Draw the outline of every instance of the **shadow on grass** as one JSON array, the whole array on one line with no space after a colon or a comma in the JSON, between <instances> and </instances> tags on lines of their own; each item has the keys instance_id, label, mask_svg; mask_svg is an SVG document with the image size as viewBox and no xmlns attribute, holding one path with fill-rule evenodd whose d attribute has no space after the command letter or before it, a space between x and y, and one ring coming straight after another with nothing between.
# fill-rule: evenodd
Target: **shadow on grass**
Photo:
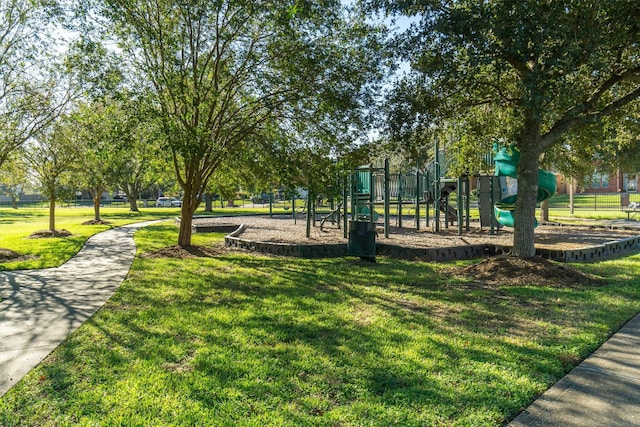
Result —
<instances>
[{"instance_id":1,"label":"shadow on grass","mask_svg":"<svg viewBox=\"0 0 640 427\"><path fill-rule=\"evenodd\" d=\"M453 277L434 264L383 260L379 264L360 263L347 259L311 260L233 255L211 259L179 260L136 260L129 279L112 299L40 369L49 380L41 393L60 413L80 411L80 407L94 407L93 420L133 419L155 407L160 421L172 422L171 413L202 421L214 416L221 424L238 422L275 423L283 418L299 424L355 423L369 418L379 425L394 423L405 425L468 423L496 425L513 416L631 315L640 292L621 283L596 288L570 289L529 286L507 287L479 287ZM144 396L130 397L126 390L147 390ZM114 407L114 399L124 399ZM101 399L105 393L113 399Z\"/></svg>"}]
</instances>

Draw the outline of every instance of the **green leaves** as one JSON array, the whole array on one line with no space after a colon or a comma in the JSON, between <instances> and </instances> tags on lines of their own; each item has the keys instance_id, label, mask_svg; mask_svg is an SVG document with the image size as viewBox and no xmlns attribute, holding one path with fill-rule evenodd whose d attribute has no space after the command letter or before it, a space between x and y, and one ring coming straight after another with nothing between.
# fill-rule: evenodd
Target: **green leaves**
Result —
<instances>
[{"instance_id":1,"label":"green leaves","mask_svg":"<svg viewBox=\"0 0 640 427\"><path fill-rule=\"evenodd\" d=\"M9 0L0 3L0 88L0 162L0 166L12 152L51 123L60 112L66 101L64 91L53 68L55 63L48 54L50 47L48 43L51 35L48 25L50 17L39 2L31 1Z\"/></svg>"},{"instance_id":2,"label":"green leaves","mask_svg":"<svg viewBox=\"0 0 640 427\"><path fill-rule=\"evenodd\" d=\"M372 1L364 2L390 13L417 17L419 21L397 37L400 53L399 60L408 61L413 69L391 92L386 132L394 144L401 140L405 152L420 151L421 144L430 139L429 130L435 130L440 138L452 141L458 146L458 171L474 172L475 158L487 152L488 143L496 138L513 142L527 161L518 168L519 192L516 213L515 254L533 255L533 218L535 206L536 181L528 178L534 176L541 155L562 142L597 147L602 140L566 136L598 127L605 131L605 117L610 122L638 102L640 95L640 45L640 26L636 23L640 10L634 1L615 2L579 0L569 2L549 1L463 1L410 1L404 2ZM613 138L604 138L605 144L613 144Z\"/></svg>"},{"instance_id":3,"label":"green leaves","mask_svg":"<svg viewBox=\"0 0 640 427\"><path fill-rule=\"evenodd\" d=\"M439 103L423 102L425 109L446 117L455 117L472 111L476 106L485 105L503 114L509 110L508 115L537 122L542 136L540 151L557 142L563 132L608 114L629 102L635 86L629 84L638 67L638 25L631 22L638 13L637 5L624 1L614 6L610 2L590 1L556 2L463 2L421 2L420 23L400 36L402 52L411 62L415 74L423 76L424 92L431 92ZM394 4L383 2L388 11L411 14L417 12L413 2ZM506 134L512 133L499 125ZM418 115L413 121L424 119ZM492 129L487 126L486 131L491 134ZM420 79L411 78L414 83Z\"/></svg>"},{"instance_id":4,"label":"green leaves","mask_svg":"<svg viewBox=\"0 0 640 427\"><path fill-rule=\"evenodd\" d=\"M231 0L154 1L105 0L100 11L111 23L105 30L117 38L133 68L154 91L154 103L160 112L165 140L173 158L176 177L187 199L184 209L194 209L209 181L223 163L230 162L237 164L248 144L263 147L275 145L264 141L275 136L274 142L286 142L281 151L295 149L297 145L318 153L341 151L337 147L351 144L357 137L365 134L363 117L370 106L367 96L380 76L374 33L362 14L348 13L338 0L284 2Z\"/></svg>"}]
</instances>

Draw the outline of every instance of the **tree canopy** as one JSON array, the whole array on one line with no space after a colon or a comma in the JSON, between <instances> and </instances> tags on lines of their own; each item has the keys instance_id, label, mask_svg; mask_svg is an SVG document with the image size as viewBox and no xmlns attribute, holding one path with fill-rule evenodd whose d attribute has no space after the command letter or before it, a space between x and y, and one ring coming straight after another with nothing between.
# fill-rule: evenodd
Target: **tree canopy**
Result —
<instances>
[{"instance_id":1,"label":"tree canopy","mask_svg":"<svg viewBox=\"0 0 640 427\"><path fill-rule=\"evenodd\" d=\"M57 71L51 33L49 25L58 15L59 10L55 8L55 2L41 1L8 0L0 2L0 167L8 156L30 138L49 125L61 112L68 98L67 92Z\"/></svg>"},{"instance_id":2,"label":"tree canopy","mask_svg":"<svg viewBox=\"0 0 640 427\"><path fill-rule=\"evenodd\" d=\"M183 191L182 218L178 245L189 246L191 241L191 219L212 176L225 160L236 155L248 144L259 144L277 126L279 134L287 135L286 142L309 146L328 141L334 147L352 140L361 129L362 118L368 106L369 88L379 80L376 39L363 14L347 11L340 1L298 2L227 0L202 0L184 3L167 0L105 0L99 3L99 13L107 22L123 53L141 79L154 90L167 148L170 152L178 181Z\"/></svg>"},{"instance_id":3,"label":"tree canopy","mask_svg":"<svg viewBox=\"0 0 640 427\"><path fill-rule=\"evenodd\" d=\"M494 141L515 146L521 154L518 170L518 194L515 209L514 254L528 258L536 253L533 244L538 167L541 156L552 147L561 143L598 144L602 141L573 137L587 127L595 128L634 104L640 95L640 5L634 0L503 1L493 0L480 2L472 0L449 1L423 0L394 1L372 0L365 3L387 13L414 16L414 23L396 39L398 56L410 61L411 71L397 83L390 97L395 102L391 104L387 131L393 138L404 140L414 135L433 134L433 129L453 129L460 144L476 147L467 151L488 150Z\"/></svg>"},{"instance_id":4,"label":"tree canopy","mask_svg":"<svg viewBox=\"0 0 640 427\"><path fill-rule=\"evenodd\" d=\"M50 126L38 135L26 142L20 151L20 155L27 169L41 192L49 200L49 231L56 233L55 209L57 201L62 198L75 196L73 189L75 188L72 176L73 171L79 169L82 158L81 142L74 135L76 128L67 115L63 115Z\"/></svg>"}]
</instances>

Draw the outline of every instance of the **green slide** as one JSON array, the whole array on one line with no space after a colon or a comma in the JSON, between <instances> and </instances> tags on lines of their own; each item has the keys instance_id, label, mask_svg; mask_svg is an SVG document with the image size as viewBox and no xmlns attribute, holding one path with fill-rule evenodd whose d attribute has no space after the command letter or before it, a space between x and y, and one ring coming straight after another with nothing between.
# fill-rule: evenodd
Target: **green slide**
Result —
<instances>
[{"instance_id":1,"label":"green slide","mask_svg":"<svg viewBox=\"0 0 640 427\"><path fill-rule=\"evenodd\" d=\"M513 178L517 178L517 167L521 153L514 148L509 149L505 148L501 148L494 157L495 171L495 176L508 176ZM501 199L495 204L494 211L496 219L499 223L510 228L514 226L514 211L515 207L516 195L514 194ZM540 169L538 171L538 181L537 202L549 199L556 191L557 179L554 173Z\"/></svg>"}]
</instances>

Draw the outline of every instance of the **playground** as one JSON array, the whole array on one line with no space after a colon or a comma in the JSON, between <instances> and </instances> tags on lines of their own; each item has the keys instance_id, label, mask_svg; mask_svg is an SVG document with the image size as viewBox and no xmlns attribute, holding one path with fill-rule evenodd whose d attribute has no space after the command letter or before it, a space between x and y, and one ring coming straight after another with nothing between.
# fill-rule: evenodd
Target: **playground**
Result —
<instances>
[{"instance_id":1,"label":"playground","mask_svg":"<svg viewBox=\"0 0 640 427\"><path fill-rule=\"evenodd\" d=\"M435 143L433 161L410 171L391 173L388 159L381 165L370 164L353 169L334 188L341 189L330 196L330 213L324 212L318 198L309 195L302 212L284 216L276 216L226 219L199 218L194 221L195 231L215 227L216 220L228 227L239 226L225 241L226 246L273 254L306 257L324 257L352 255L374 262L377 254L399 258L444 261L478 258L511 253L517 189L517 171L519 152L513 147L494 145L492 153L486 156L484 170L493 167L493 173L479 173L474 176L453 176L449 172L452 161ZM534 239L537 255L552 260L570 262L591 261L638 250L640 246L640 230L634 221L594 221L587 225L570 225L555 223L536 224ZM539 169L536 202L540 203L551 198L556 193L557 179L554 173Z\"/></svg>"},{"instance_id":2,"label":"playground","mask_svg":"<svg viewBox=\"0 0 640 427\"><path fill-rule=\"evenodd\" d=\"M321 197L308 196L302 213L293 210L291 215L226 219L196 218L194 223L195 231L215 227L216 221L229 227L239 226L225 242L227 246L277 254L307 257L340 256L346 254L340 250L326 251L319 245L346 245L346 253L374 261L377 254L435 261L477 258L510 253L513 240L514 214L517 196L517 170L520 154L514 147L494 145L492 152L483 157L485 171L494 168L492 173L478 173L474 176L452 176L452 159L435 143L432 161L410 171L391 173L389 160L385 159L383 165L368 164L350 171L334 188L339 189L330 196L330 213L322 212ZM563 261L590 261L640 248L640 230L634 221L613 220L578 226L555 223L536 224L535 243L537 254L545 258ZM554 173L539 168L536 202L540 203L551 198L556 192L557 178ZM448 248L448 252L408 250L410 248ZM303 251L282 250L285 245L307 247ZM375 245L384 245L387 249L381 250Z\"/></svg>"},{"instance_id":3,"label":"playground","mask_svg":"<svg viewBox=\"0 0 640 427\"><path fill-rule=\"evenodd\" d=\"M334 225L324 226L322 230L318 226L312 227L310 237L306 237L306 221L299 219L295 221L289 216L246 216L242 217L216 217L202 218L195 221L210 224L226 224L245 225L239 237L250 241L280 244L302 245L307 244L346 244L342 229ZM581 226L540 224L536 229L535 239L536 247L559 250L587 248L640 235L640 226L634 221L596 221L592 226ZM408 248L440 248L487 244L510 246L513 240L513 229L505 228L492 235L488 229L482 229L475 223L463 235L458 235L455 228L441 229L437 234L430 229L417 230L405 221L406 227L391 227L388 239L382 236L382 227L377 227L378 242Z\"/></svg>"}]
</instances>

